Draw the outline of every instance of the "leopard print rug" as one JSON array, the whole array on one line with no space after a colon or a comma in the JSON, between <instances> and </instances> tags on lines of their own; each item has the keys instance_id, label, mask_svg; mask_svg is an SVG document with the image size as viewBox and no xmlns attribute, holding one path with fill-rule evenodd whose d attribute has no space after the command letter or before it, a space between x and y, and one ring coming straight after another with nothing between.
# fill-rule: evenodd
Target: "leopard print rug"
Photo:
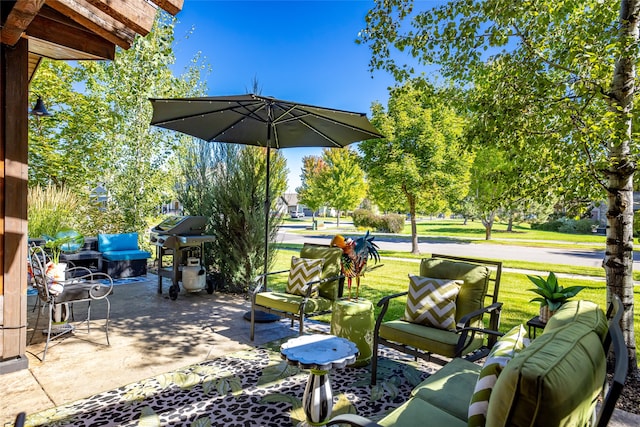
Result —
<instances>
[{"instance_id":1,"label":"leopard print rug","mask_svg":"<svg viewBox=\"0 0 640 427\"><path fill-rule=\"evenodd\" d=\"M154 377L62 406L28 415L26 426L181 426L200 427L215 426L291 426L304 419L301 403L309 372L290 365L282 360L275 344L270 348L261 348L234 353ZM414 361L392 350L383 349L379 361L377 386L370 386L370 371L368 367L336 369L330 373L334 404L332 415L354 413L376 420L408 399L413 388L435 370L432 364Z\"/></svg>"}]
</instances>

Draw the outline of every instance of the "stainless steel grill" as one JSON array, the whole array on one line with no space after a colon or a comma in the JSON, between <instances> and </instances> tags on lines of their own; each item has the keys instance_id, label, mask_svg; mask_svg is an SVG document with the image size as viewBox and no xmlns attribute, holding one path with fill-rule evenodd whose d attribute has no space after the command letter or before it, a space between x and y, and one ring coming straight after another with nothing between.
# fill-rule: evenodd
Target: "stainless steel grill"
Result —
<instances>
[{"instance_id":1,"label":"stainless steel grill","mask_svg":"<svg viewBox=\"0 0 640 427\"><path fill-rule=\"evenodd\" d=\"M203 262L204 250L204 243L214 241L214 236L204 234L207 218L203 216L170 216L153 228L150 233L150 242L155 245L158 262L158 293L162 294L162 277L171 277L172 283L169 289L169 295L172 300L176 299L180 290L179 282L183 280L182 270L186 267L188 258L199 258L200 266L204 266ZM171 266L165 266L162 259L167 256L172 256ZM211 294L213 290L213 285L206 284L207 292Z\"/></svg>"}]
</instances>

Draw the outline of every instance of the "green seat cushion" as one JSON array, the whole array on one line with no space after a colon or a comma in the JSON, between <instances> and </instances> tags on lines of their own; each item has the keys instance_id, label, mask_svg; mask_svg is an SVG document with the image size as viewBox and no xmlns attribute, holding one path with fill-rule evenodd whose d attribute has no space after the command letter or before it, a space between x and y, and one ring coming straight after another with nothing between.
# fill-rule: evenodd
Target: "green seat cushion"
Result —
<instances>
[{"instance_id":1,"label":"green seat cushion","mask_svg":"<svg viewBox=\"0 0 640 427\"><path fill-rule=\"evenodd\" d=\"M479 365L460 358L455 358L450 362L416 386L412 392L413 400L423 400L439 408L462 422L466 425L469 403L481 369ZM430 418L425 414L422 418L423 425L444 426L449 424L432 423Z\"/></svg>"},{"instance_id":2,"label":"green seat cushion","mask_svg":"<svg viewBox=\"0 0 640 427\"><path fill-rule=\"evenodd\" d=\"M465 315L473 311L480 309L484 306L484 299L487 292L490 275L489 267L471 263L432 258L421 260L420 271L420 276L430 277L440 279L449 279L462 281L456 304L456 322Z\"/></svg>"},{"instance_id":3,"label":"green seat cushion","mask_svg":"<svg viewBox=\"0 0 640 427\"><path fill-rule=\"evenodd\" d=\"M256 295L255 303L258 305L275 309L291 313L299 313L300 309L300 305L305 297L281 292L263 292ZM307 313L313 313L323 311L327 311L331 309L333 301L322 297L317 297L308 299L304 312Z\"/></svg>"},{"instance_id":4,"label":"green seat cushion","mask_svg":"<svg viewBox=\"0 0 640 427\"><path fill-rule=\"evenodd\" d=\"M411 399L377 422L379 424L386 427L396 426L409 427L439 426L454 427L466 427L466 421L461 420L452 415L425 401L420 399Z\"/></svg>"},{"instance_id":5,"label":"green seat cushion","mask_svg":"<svg viewBox=\"0 0 640 427\"><path fill-rule=\"evenodd\" d=\"M545 332L517 355L501 372L492 393L487 414L487 425L496 426L551 426L588 425L606 374L606 359L600 338L592 329L583 324L575 323L561 326Z\"/></svg>"},{"instance_id":6,"label":"green seat cushion","mask_svg":"<svg viewBox=\"0 0 640 427\"><path fill-rule=\"evenodd\" d=\"M456 345L460 336L458 333L451 331L415 324L401 320L392 320L381 324L379 330L379 336L390 341L395 341L429 352L447 357L454 357ZM477 333L466 352L471 352L481 347L483 343L482 335Z\"/></svg>"},{"instance_id":7,"label":"green seat cushion","mask_svg":"<svg viewBox=\"0 0 640 427\"><path fill-rule=\"evenodd\" d=\"M548 321L544 329L544 333L548 332L568 324L576 322L583 324L596 332L603 341L608 329L608 323L605 314L596 303L585 300L572 300L562 305Z\"/></svg>"},{"instance_id":8,"label":"green seat cushion","mask_svg":"<svg viewBox=\"0 0 640 427\"><path fill-rule=\"evenodd\" d=\"M316 245L305 243L300 253L300 258L320 259L324 259L323 269L321 276L322 279L341 275L341 267L340 260L342 253L341 248L320 245ZM338 279L329 282L321 283L318 287L319 296L333 301L338 299L339 283Z\"/></svg>"}]
</instances>

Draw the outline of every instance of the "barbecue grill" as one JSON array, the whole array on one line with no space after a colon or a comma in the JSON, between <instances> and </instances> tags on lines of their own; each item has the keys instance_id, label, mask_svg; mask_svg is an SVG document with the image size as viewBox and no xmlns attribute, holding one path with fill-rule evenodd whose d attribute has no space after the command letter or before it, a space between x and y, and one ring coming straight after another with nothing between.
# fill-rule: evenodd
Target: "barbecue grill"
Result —
<instances>
[{"instance_id":1,"label":"barbecue grill","mask_svg":"<svg viewBox=\"0 0 640 427\"><path fill-rule=\"evenodd\" d=\"M150 242L155 245L158 262L158 293L162 294L162 277L171 277L172 283L169 289L169 296L173 301L177 298L179 291L179 282L183 280L182 270L187 266L188 259L190 265L194 258L198 258L201 266L203 265L204 243L214 241L214 236L204 234L207 218L203 216L170 216L150 230ZM164 256L172 256L171 266L164 266L163 261ZM213 293L213 284L206 284L208 294Z\"/></svg>"}]
</instances>

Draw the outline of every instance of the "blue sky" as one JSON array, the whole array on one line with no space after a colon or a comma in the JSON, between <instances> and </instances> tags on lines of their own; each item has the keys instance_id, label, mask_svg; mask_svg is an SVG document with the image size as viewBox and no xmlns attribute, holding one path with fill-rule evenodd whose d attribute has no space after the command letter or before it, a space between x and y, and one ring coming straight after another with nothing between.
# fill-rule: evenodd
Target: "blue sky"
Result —
<instances>
[{"instance_id":1,"label":"blue sky","mask_svg":"<svg viewBox=\"0 0 640 427\"><path fill-rule=\"evenodd\" d=\"M359 30L364 28L364 17L373 4L369 1L249 1L185 0L182 11L177 15L175 54L177 58L176 70L181 71L197 52L201 52L212 67L207 83L210 96L241 94L251 91L253 79L257 79L264 95L310 104L365 113L370 117L370 105L376 100L386 105L388 98L388 87L394 85L393 78L379 70L372 74L368 70L369 52L368 47L354 43ZM321 155L321 149L282 149L289 171L288 192L300 185L301 159L303 155ZM194 31L186 40L184 36L193 25Z\"/></svg>"}]
</instances>

